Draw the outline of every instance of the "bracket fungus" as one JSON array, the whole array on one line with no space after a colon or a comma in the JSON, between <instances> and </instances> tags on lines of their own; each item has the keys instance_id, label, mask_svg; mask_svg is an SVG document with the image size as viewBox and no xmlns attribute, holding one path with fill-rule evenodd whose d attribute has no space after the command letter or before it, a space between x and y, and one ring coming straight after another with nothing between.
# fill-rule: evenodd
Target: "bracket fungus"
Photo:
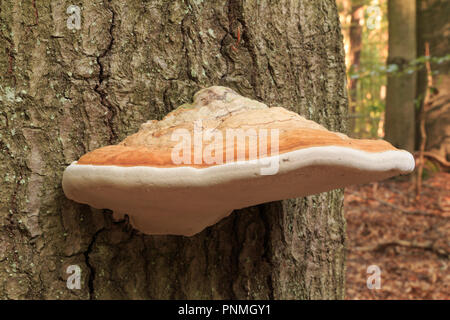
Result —
<instances>
[{"instance_id":1,"label":"bracket fungus","mask_svg":"<svg viewBox=\"0 0 450 320\"><path fill-rule=\"evenodd\" d=\"M341 133L330 132L320 125L282 107L268 107L263 103L243 97L228 88L215 86L201 90L195 94L193 103L180 106L160 121L151 120L143 124L138 132L128 137L117 145L102 147L86 154L66 168L63 177L63 190L68 198L100 209L107 208L113 210L115 218L127 214L133 227L146 234L156 234L193 235L216 223L234 210L266 202L310 195L350 185L385 179L396 175L410 173L414 168L414 159L410 153L397 149L384 140L366 140L352 139Z\"/></svg>"}]
</instances>

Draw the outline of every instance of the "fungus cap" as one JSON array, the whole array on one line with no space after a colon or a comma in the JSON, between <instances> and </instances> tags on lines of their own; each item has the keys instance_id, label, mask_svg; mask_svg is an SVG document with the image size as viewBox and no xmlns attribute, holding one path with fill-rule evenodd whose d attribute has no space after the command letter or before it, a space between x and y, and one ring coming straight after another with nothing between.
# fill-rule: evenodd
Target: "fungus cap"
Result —
<instances>
[{"instance_id":1,"label":"fungus cap","mask_svg":"<svg viewBox=\"0 0 450 320\"><path fill-rule=\"evenodd\" d=\"M241 96L229 88L215 86L196 92L193 104L183 105L170 113L161 121L152 120L142 125L140 130L117 145L100 148L86 154L66 168L63 177L63 190L68 198L100 209L105 208L113 210L115 218L127 214L133 227L147 234L170 234L191 236L229 215L234 210L262 203L315 194L350 185L385 179L396 175L410 173L414 168L414 159L410 153L395 148L384 140L366 140L352 139L342 134L328 131L320 125L281 107L268 108L265 104Z\"/></svg>"}]
</instances>

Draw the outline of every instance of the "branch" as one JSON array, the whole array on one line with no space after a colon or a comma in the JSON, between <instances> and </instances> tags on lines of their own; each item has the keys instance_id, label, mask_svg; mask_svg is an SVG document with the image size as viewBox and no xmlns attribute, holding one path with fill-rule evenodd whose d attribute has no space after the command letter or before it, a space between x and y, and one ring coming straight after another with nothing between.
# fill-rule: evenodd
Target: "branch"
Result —
<instances>
[{"instance_id":1,"label":"branch","mask_svg":"<svg viewBox=\"0 0 450 320\"><path fill-rule=\"evenodd\" d=\"M364 252L367 251L382 251L391 246L398 246L410 248L421 249L427 250L432 252L438 255L446 258L450 258L450 252L440 248L435 247L433 241L420 242L403 240L395 240L391 241L383 242L375 245L362 247L356 247L355 250Z\"/></svg>"},{"instance_id":2,"label":"branch","mask_svg":"<svg viewBox=\"0 0 450 320\"><path fill-rule=\"evenodd\" d=\"M419 216L435 217L436 218L449 219L446 217L444 217L420 210L409 210L395 205L383 200L374 197L370 199L375 200L384 205L395 209L405 214Z\"/></svg>"},{"instance_id":3,"label":"branch","mask_svg":"<svg viewBox=\"0 0 450 320\"><path fill-rule=\"evenodd\" d=\"M447 168L450 168L450 161L448 161L443 157L428 151L425 151L422 153L424 157L427 157L432 158L437 161L443 166ZM419 152L415 152L414 155L415 156L419 157L420 156Z\"/></svg>"},{"instance_id":4,"label":"branch","mask_svg":"<svg viewBox=\"0 0 450 320\"><path fill-rule=\"evenodd\" d=\"M426 129L426 116L427 110L432 104L432 100L434 93L432 92L433 84L433 79L430 61L427 59L425 64L427 73L427 82L426 95L419 115L420 123L420 131L421 139L419 153L419 157L417 167L416 192L416 199L420 199L420 195L422 190L422 181L424 162L424 155L427 138ZM428 41L425 44L425 57L430 58L430 47Z\"/></svg>"}]
</instances>

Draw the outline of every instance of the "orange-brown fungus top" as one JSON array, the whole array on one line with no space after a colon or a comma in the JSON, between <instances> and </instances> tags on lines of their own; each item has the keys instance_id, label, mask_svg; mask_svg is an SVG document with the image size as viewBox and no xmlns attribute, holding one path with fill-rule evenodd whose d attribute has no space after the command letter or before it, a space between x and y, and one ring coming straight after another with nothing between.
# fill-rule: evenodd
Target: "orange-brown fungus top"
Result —
<instances>
[{"instance_id":1,"label":"orange-brown fungus top","mask_svg":"<svg viewBox=\"0 0 450 320\"><path fill-rule=\"evenodd\" d=\"M220 87L212 87L200 91L195 95L193 104L183 106L169 114L161 121L152 120L142 125L141 129L135 134L127 138L118 145L103 147L88 153L79 159L78 164L132 166L173 167L180 166L205 167L228 162L226 157L227 153L234 154L234 160L240 154L245 154L245 160L252 160L259 157L259 140L267 142L266 153L262 155L271 156L272 130L277 129L279 134L278 149L279 154L310 147L325 146L341 146L371 152L379 152L397 149L384 140L366 140L352 139L342 134L331 132L315 122L306 119L295 113L279 107L269 108L260 102L244 98L228 88ZM185 130L177 132L189 133L191 149L191 163L175 164L172 158L172 153L182 140L174 134L177 130ZM222 149L222 157L218 156L213 162L207 162L205 157L201 157L201 163L194 163L195 150L213 156ZM237 130L241 128L248 137L242 140L227 139L227 133L229 129ZM194 124L203 134L203 142L201 147L194 150ZM208 128L214 129L214 133L219 134L207 141L204 135ZM248 148L251 140L253 149ZM267 133L267 138L262 134Z\"/></svg>"}]
</instances>

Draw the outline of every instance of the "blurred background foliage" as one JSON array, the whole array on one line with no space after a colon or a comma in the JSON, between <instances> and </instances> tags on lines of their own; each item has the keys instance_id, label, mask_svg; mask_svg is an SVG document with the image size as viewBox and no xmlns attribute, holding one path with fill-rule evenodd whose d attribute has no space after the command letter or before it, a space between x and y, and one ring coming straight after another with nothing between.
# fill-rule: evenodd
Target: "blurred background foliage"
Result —
<instances>
[{"instance_id":1,"label":"blurred background foliage","mask_svg":"<svg viewBox=\"0 0 450 320\"><path fill-rule=\"evenodd\" d=\"M416 168L413 174L380 182L346 188L344 210L347 223L346 299L449 299L450 272L448 273L450 249L450 155L450 0L337 0L345 46L349 103L349 135L358 138L382 138L398 148L407 150L415 156ZM366 268L375 262L383 271L382 290L367 290L365 284L367 277Z\"/></svg>"},{"instance_id":2,"label":"blurred background foliage","mask_svg":"<svg viewBox=\"0 0 450 320\"><path fill-rule=\"evenodd\" d=\"M427 60L433 65L440 65L450 61L450 53L443 56L428 56L423 55L409 62L406 67L401 67L395 63L387 64L388 54L388 0L337 0L345 45L349 95L349 120L350 126L349 135L360 138L384 138L384 120L386 104L386 97L387 75L400 76L424 70ZM416 100L416 110L423 103L424 95L419 93ZM439 69L434 69L433 75L439 74Z\"/></svg>"},{"instance_id":3,"label":"blurred background foliage","mask_svg":"<svg viewBox=\"0 0 450 320\"><path fill-rule=\"evenodd\" d=\"M384 67L386 70L388 32L387 9L386 0L371 1L367 0L338 0L341 23L344 36L344 42L346 54L346 61L349 89L349 111L350 135L361 138L368 138L383 137L383 115L385 108L386 86L387 81L385 72L380 72Z\"/></svg>"}]
</instances>

